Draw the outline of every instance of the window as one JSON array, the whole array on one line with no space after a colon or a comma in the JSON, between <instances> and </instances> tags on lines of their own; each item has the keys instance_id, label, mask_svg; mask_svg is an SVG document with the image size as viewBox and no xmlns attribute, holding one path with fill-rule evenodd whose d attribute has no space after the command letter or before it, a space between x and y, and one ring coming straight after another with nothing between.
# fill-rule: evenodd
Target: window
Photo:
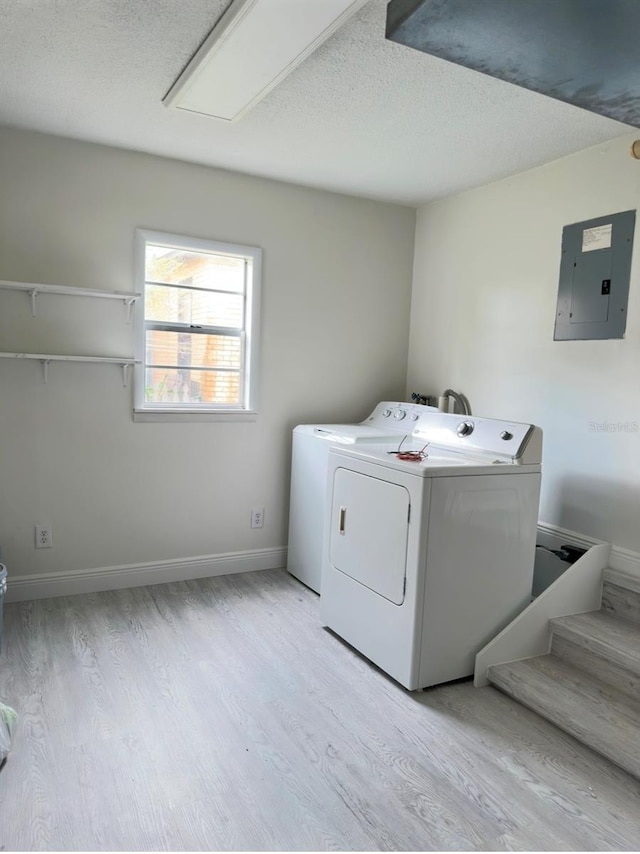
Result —
<instances>
[{"instance_id":1,"label":"window","mask_svg":"<svg viewBox=\"0 0 640 854\"><path fill-rule=\"evenodd\" d=\"M137 235L138 267L138 288L143 295L136 308L137 359L142 363L136 367L135 415L172 414L188 418L199 415L255 415L257 390L258 322L261 257L261 249L138 230Z\"/></svg>"}]
</instances>

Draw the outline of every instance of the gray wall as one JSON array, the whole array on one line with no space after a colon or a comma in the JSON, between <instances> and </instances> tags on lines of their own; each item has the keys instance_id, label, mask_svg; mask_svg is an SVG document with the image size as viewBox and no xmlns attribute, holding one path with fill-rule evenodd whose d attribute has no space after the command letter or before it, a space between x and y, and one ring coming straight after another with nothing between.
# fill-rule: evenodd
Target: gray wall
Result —
<instances>
[{"instance_id":1,"label":"gray wall","mask_svg":"<svg viewBox=\"0 0 640 854\"><path fill-rule=\"evenodd\" d=\"M47 386L38 362L0 360L0 539L5 560L14 576L224 553L286 544L290 431L297 422L361 420L380 398L401 398L405 387L415 212L407 208L346 197L111 148L7 129L0 131L0 278L107 289L133 289L133 246L136 226L262 247L264 251L260 415L256 423L133 424L131 388L123 389L117 367L52 363ZM40 296L38 318L32 319L27 295L0 291L0 350L7 351L121 355L132 354L132 327L125 325L121 303ZM54 549L34 550L34 524L53 524ZM248 519L253 506L265 507L265 529L251 532Z\"/></svg>"},{"instance_id":2,"label":"gray wall","mask_svg":"<svg viewBox=\"0 0 640 854\"><path fill-rule=\"evenodd\" d=\"M624 549L640 552L640 296L638 260L640 235L636 232L625 340L553 342L562 230L564 225L638 207L640 200L640 164L627 155L632 136L584 151L545 166L426 207L418 211L408 379L410 391L439 392L449 386L467 393L476 413L536 423L544 428L544 467L540 520L608 541Z\"/></svg>"}]
</instances>

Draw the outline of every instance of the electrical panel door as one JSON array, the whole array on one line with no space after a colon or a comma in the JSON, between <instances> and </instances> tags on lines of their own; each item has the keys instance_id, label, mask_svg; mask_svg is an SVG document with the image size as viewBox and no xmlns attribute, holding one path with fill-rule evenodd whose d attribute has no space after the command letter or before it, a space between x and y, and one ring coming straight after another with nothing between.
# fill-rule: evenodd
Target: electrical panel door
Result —
<instances>
[{"instance_id":1,"label":"electrical panel door","mask_svg":"<svg viewBox=\"0 0 640 854\"><path fill-rule=\"evenodd\" d=\"M635 219L635 210L616 214L566 226L563 230L561 267L554 339L558 340L623 338L625 330Z\"/></svg>"}]
</instances>

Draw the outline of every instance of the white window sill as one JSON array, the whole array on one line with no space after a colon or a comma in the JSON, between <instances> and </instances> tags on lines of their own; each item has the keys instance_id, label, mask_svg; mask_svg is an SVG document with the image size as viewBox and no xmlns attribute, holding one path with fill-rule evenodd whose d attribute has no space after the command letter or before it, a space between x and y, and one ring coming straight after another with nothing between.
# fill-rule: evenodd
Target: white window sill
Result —
<instances>
[{"instance_id":1,"label":"white window sill","mask_svg":"<svg viewBox=\"0 0 640 854\"><path fill-rule=\"evenodd\" d=\"M257 411L249 410L225 410L209 411L187 410L133 410L133 422L178 422L185 423L208 422L247 422L256 421L258 417Z\"/></svg>"}]
</instances>

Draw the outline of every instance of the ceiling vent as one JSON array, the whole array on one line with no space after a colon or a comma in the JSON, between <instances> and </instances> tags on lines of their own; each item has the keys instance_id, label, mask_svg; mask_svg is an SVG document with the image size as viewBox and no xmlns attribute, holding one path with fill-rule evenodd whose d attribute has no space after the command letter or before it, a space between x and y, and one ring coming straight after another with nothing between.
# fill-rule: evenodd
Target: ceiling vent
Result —
<instances>
[{"instance_id":1,"label":"ceiling vent","mask_svg":"<svg viewBox=\"0 0 640 854\"><path fill-rule=\"evenodd\" d=\"M238 120L306 58L368 0L234 0L174 84L164 99L167 106L228 121Z\"/></svg>"}]
</instances>

